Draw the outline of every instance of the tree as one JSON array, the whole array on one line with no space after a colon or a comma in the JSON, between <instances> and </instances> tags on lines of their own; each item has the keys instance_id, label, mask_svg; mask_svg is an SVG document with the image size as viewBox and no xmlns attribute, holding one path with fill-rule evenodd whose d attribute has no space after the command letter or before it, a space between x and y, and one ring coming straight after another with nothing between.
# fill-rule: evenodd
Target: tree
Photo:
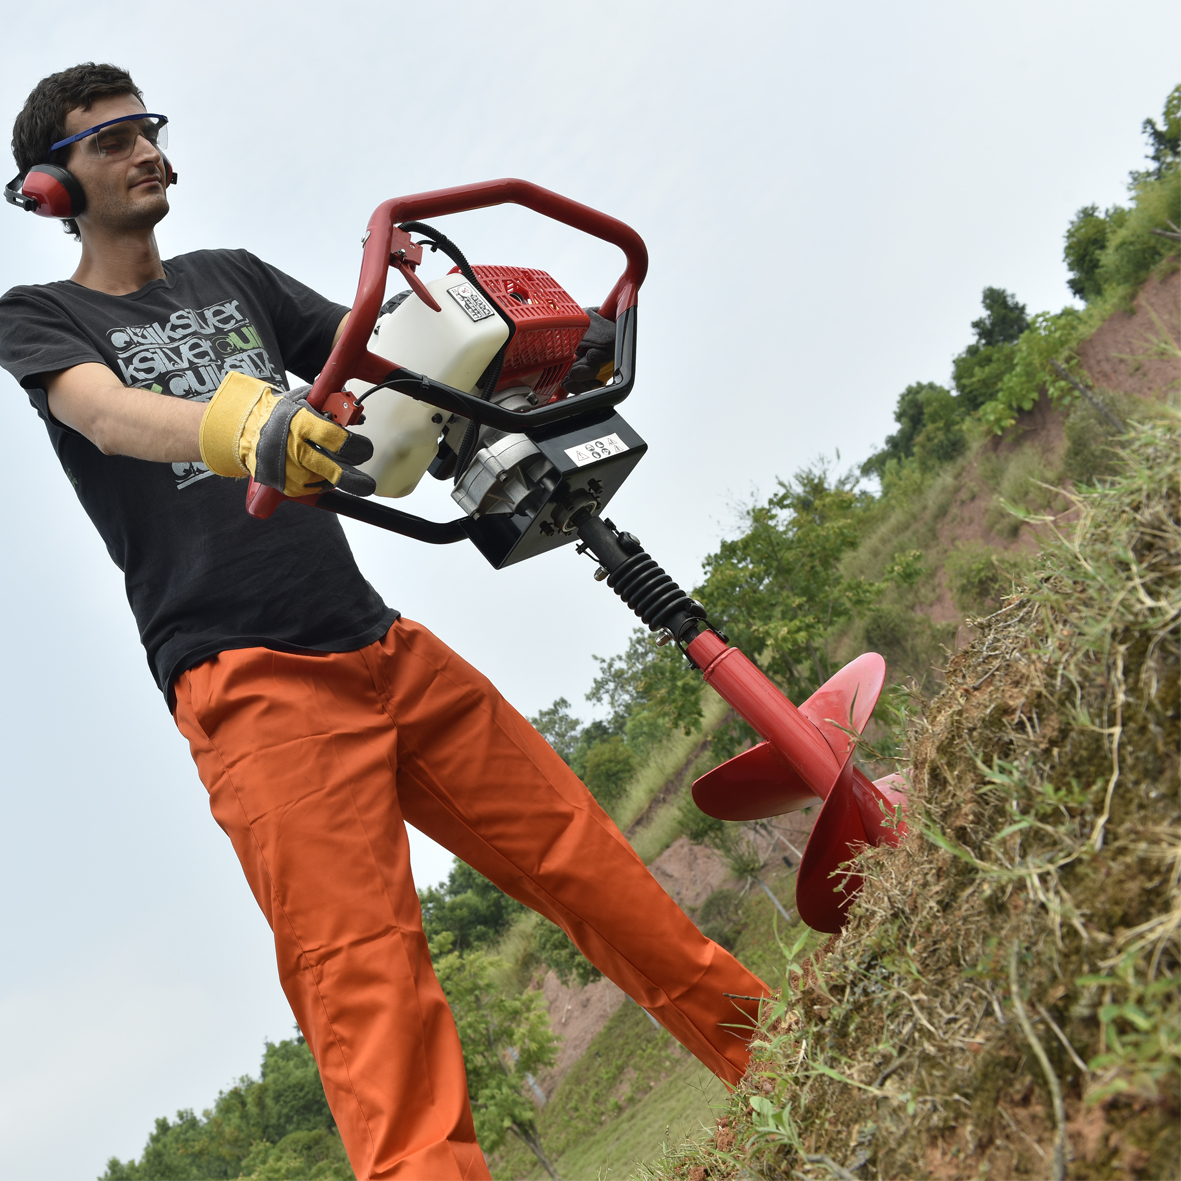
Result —
<instances>
[{"instance_id":1,"label":"tree","mask_svg":"<svg viewBox=\"0 0 1181 1181\"><path fill-rule=\"evenodd\" d=\"M590 749L586 756L585 782L588 788L602 806L608 808L622 797L636 767L637 757L622 736L612 736Z\"/></svg>"},{"instance_id":2,"label":"tree","mask_svg":"<svg viewBox=\"0 0 1181 1181\"><path fill-rule=\"evenodd\" d=\"M795 702L803 699L834 672L827 641L834 626L877 596L877 587L861 579L844 577L839 568L841 558L860 541L862 517L872 498L857 490L854 476L832 478L823 464L800 470L791 481L780 481L778 494L746 510L746 531L738 538L726 541L705 562L706 580L698 596L735 643L780 683Z\"/></svg>"},{"instance_id":3,"label":"tree","mask_svg":"<svg viewBox=\"0 0 1181 1181\"><path fill-rule=\"evenodd\" d=\"M1014 296L1000 288L986 287L981 296L986 315L971 322L976 338L953 362L953 382L964 413L971 413L995 398L1002 382L1014 364L1013 351L1017 341L1030 325L1026 307L1018 302Z\"/></svg>"},{"instance_id":4,"label":"tree","mask_svg":"<svg viewBox=\"0 0 1181 1181\"><path fill-rule=\"evenodd\" d=\"M743 532L705 560L705 581L692 593L705 604L710 619L771 676L795 702L806 697L835 671L828 646L833 629L858 609L875 601L887 584L912 581L920 572L917 553L900 555L877 583L844 576L839 568L843 556L859 542L865 515L874 498L858 488L854 473L833 479L822 464L801 470L766 502L746 508ZM701 679L674 644L658 647L653 636L637 628L625 653L606 662L589 696L612 705L618 717L626 707L632 719L645 715L645 730L657 719L690 733L701 723ZM719 727L710 738L716 754L734 750L754 733L740 721Z\"/></svg>"},{"instance_id":5,"label":"tree","mask_svg":"<svg viewBox=\"0 0 1181 1181\"><path fill-rule=\"evenodd\" d=\"M1017 302L1016 298L1002 288L986 287L981 296L986 315L971 322L979 346L986 347L1015 343L1029 326L1029 321L1026 306Z\"/></svg>"},{"instance_id":6,"label":"tree","mask_svg":"<svg viewBox=\"0 0 1181 1181\"><path fill-rule=\"evenodd\" d=\"M315 1063L302 1037L266 1045L259 1080L244 1076L199 1117L191 1110L178 1111L175 1121L159 1117L139 1161L111 1158L101 1181L192 1181L223 1178L310 1178L352 1181L353 1174L330 1113Z\"/></svg>"},{"instance_id":7,"label":"tree","mask_svg":"<svg viewBox=\"0 0 1181 1181\"><path fill-rule=\"evenodd\" d=\"M582 955L567 934L554 923L539 917L534 933L533 946L534 953L554 972L563 984L569 985L573 982L584 986L602 977L601 971Z\"/></svg>"},{"instance_id":8,"label":"tree","mask_svg":"<svg viewBox=\"0 0 1181 1181\"><path fill-rule=\"evenodd\" d=\"M924 465L953 458L963 450L964 440L960 419L963 415L962 408L946 388L934 383L916 383L907 387L899 397L894 416L900 429L886 439L884 448L870 457L861 467L861 474L883 477L890 462L900 463L918 452Z\"/></svg>"},{"instance_id":9,"label":"tree","mask_svg":"<svg viewBox=\"0 0 1181 1181\"><path fill-rule=\"evenodd\" d=\"M1165 100L1162 117L1163 126L1158 126L1153 118L1146 118L1141 127L1149 142L1150 150L1146 156L1155 164L1153 169L1131 173L1131 184L1134 189L1140 182L1150 179L1159 180L1181 157L1181 85L1177 85Z\"/></svg>"},{"instance_id":10,"label":"tree","mask_svg":"<svg viewBox=\"0 0 1181 1181\"><path fill-rule=\"evenodd\" d=\"M559 697L552 705L529 720L565 762L569 765L581 738L582 722L570 714L570 703L563 697Z\"/></svg>"},{"instance_id":11,"label":"tree","mask_svg":"<svg viewBox=\"0 0 1181 1181\"><path fill-rule=\"evenodd\" d=\"M492 959L481 951L451 951L449 934L430 946L437 976L450 1004L463 1048L468 1088L478 1138L485 1152L495 1152L512 1133L528 1146L554 1181L559 1181L557 1172L544 1151L538 1129L532 1089L533 1074L555 1062L557 1044L538 993L530 990L514 996L496 987L491 980Z\"/></svg>"},{"instance_id":12,"label":"tree","mask_svg":"<svg viewBox=\"0 0 1181 1181\"><path fill-rule=\"evenodd\" d=\"M599 656L600 672L587 695L588 700L607 705L612 709L609 734L623 733L634 751L652 747L658 724L682 728L687 734L695 729L700 718L700 681L690 675L687 664L676 645L659 645L655 634L644 628L635 628L624 653L605 660Z\"/></svg>"},{"instance_id":13,"label":"tree","mask_svg":"<svg viewBox=\"0 0 1181 1181\"><path fill-rule=\"evenodd\" d=\"M440 887L428 887L419 891L424 930L429 941L436 940L445 933L450 934L456 951L487 946L507 929L517 915L525 913L526 908L501 890L465 863L456 859L446 882Z\"/></svg>"},{"instance_id":14,"label":"tree","mask_svg":"<svg viewBox=\"0 0 1181 1181\"><path fill-rule=\"evenodd\" d=\"M1123 225L1128 215L1128 210L1118 205L1110 207L1101 216L1096 205L1088 205L1078 211L1066 230L1063 257L1069 272L1068 287L1075 296L1089 302L1102 294L1103 285L1101 273L1101 266L1105 250L1112 233Z\"/></svg>"}]
</instances>

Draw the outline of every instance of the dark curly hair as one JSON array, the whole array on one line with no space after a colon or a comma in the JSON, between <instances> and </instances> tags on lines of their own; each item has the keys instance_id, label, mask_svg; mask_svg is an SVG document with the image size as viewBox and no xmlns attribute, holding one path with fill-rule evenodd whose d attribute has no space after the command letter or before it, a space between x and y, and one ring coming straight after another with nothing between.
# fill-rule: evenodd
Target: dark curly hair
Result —
<instances>
[{"instance_id":1,"label":"dark curly hair","mask_svg":"<svg viewBox=\"0 0 1181 1181\"><path fill-rule=\"evenodd\" d=\"M49 146L66 136L66 115L77 107L87 111L97 99L131 94L143 101L142 93L126 71L114 65L86 62L44 78L35 86L14 123L11 147L16 164L22 177L34 166L41 163L63 164L69 148L50 154ZM80 239L77 223L72 219L64 219L65 231Z\"/></svg>"}]
</instances>

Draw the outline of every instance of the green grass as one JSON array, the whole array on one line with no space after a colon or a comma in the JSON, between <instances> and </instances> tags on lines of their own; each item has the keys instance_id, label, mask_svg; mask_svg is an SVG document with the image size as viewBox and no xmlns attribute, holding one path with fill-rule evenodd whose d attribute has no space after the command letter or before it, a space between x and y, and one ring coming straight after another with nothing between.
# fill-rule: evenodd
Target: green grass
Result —
<instances>
[{"instance_id":1,"label":"green grass","mask_svg":"<svg viewBox=\"0 0 1181 1181\"><path fill-rule=\"evenodd\" d=\"M709 686L703 686L701 727L688 735L679 729L674 731L652 751L633 777L623 797L608 810L621 829L625 830L639 818L652 800L682 767L702 741L719 723L729 707Z\"/></svg>"},{"instance_id":2,"label":"green grass","mask_svg":"<svg viewBox=\"0 0 1181 1181\"><path fill-rule=\"evenodd\" d=\"M540 1111L538 1122L542 1143L564 1180L626 1175L635 1163L660 1157L666 1137L674 1142L699 1133L703 1125L712 1128L711 1104L723 1105L726 1094L724 1086L675 1042L669 1034L656 1028L644 1010L626 1000L609 1020ZM496 1181L545 1177L544 1170L524 1145L512 1142L490 1162Z\"/></svg>"},{"instance_id":3,"label":"green grass","mask_svg":"<svg viewBox=\"0 0 1181 1181\"><path fill-rule=\"evenodd\" d=\"M665 1080L657 1084L646 1098L564 1155L557 1166L563 1179L628 1177L637 1165L654 1161L662 1155L665 1145L701 1136L713 1128L715 1119L726 1104L726 1088L709 1070L694 1061L686 1061Z\"/></svg>"},{"instance_id":4,"label":"green grass","mask_svg":"<svg viewBox=\"0 0 1181 1181\"><path fill-rule=\"evenodd\" d=\"M681 834L681 821L679 811L679 805L683 792L660 806L646 824L629 838L634 849L645 863L649 864L674 842Z\"/></svg>"}]
</instances>

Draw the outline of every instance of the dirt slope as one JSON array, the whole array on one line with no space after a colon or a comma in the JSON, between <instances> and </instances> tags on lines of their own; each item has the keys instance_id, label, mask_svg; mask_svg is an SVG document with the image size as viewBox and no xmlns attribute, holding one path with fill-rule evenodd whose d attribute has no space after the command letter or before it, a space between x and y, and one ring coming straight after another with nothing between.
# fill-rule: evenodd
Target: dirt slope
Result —
<instances>
[{"instance_id":1,"label":"dirt slope","mask_svg":"<svg viewBox=\"0 0 1181 1181\"><path fill-rule=\"evenodd\" d=\"M1162 356L1157 346L1163 331L1175 342L1181 340L1181 270L1162 278L1150 278L1138 293L1132 311L1114 313L1079 349L1081 362L1096 388L1116 390L1146 398L1160 399L1178 388L1181 371L1176 357Z\"/></svg>"}]
</instances>

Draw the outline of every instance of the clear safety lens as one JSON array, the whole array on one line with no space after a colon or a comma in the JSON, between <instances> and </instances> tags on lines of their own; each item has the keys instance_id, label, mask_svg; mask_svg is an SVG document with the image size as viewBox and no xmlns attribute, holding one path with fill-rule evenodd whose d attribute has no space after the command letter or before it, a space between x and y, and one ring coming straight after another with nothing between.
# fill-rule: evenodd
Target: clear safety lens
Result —
<instances>
[{"instance_id":1,"label":"clear safety lens","mask_svg":"<svg viewBox=\"0 0 1181 1181\"><path fill-rule=\"evenodd\" d=\"M107 159L123 159L131 155L141 135L153 146L163 150L167 145L167 120L148 117L141 119L121 122L105 127L79 141L79 149L84 155Z\"/></svg>"}]
</instances>

